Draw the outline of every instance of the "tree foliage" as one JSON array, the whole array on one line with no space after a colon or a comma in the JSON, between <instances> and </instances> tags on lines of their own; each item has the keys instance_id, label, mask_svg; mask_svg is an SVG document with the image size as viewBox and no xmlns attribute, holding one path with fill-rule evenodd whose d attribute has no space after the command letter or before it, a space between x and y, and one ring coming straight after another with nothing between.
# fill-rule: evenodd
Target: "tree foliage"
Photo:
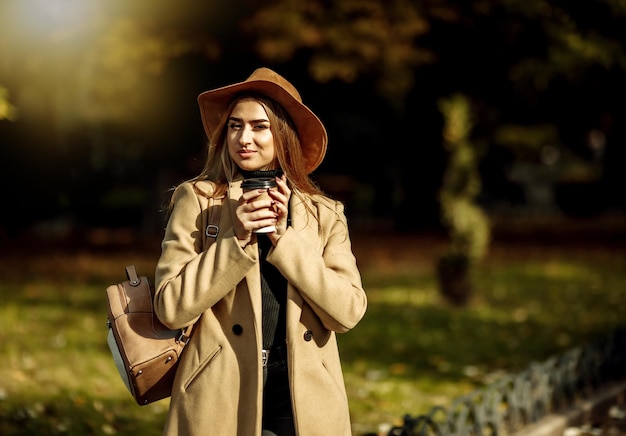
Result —
<instances>
[{"instance_id":1,"label":"tree foliage","mask_svg":"<svg viewBox=\"0 0 626 436\"><path fill-rule=\"evenodd\" d=\"M304 1L279 0L253 14L247 29L255 35L257 51L263 58L273 62L286 62L300 52L308 53L308 65L312 76L321 82L337 79L350 83L363 76L376 76L378 91L392 99L402 99L415 85L415 76L423 66L436 64L442 73L441 80L450 80L448 92L458 91L484 97L492 95L494 88L513 84L512 93L534 93L546 91L556 81L563 80L574 85L613 69L626 71L626 0L551 1L497 0L476 0L461 3L449 0L429 0L418 2L407 0L349 0L338 2L319 0Z\"/></svg>"},{"instance_id":2,"label":"tree foliage","mask_svg":"<svg viewBox=\"0 0 626 436\"><path fill-rule=\"evenodd\" d=\"M338 2L319 0L301 2L288 0L277 2L261 10L251 17L249 30L258 37L256 47L262 57L273 62L287 61L301 50L310 53L309 68L312 77L323 83L336 79L349 83L355 82L360 76L376 76L377 91L393 100L401 99L414 84L414 73L417 68L434 60L434 53L415 44L416 39L428 32L429 26L417 2L409 0L394 0L387 2L376 0L347 0Z\"/></svg>"}]
</instances>

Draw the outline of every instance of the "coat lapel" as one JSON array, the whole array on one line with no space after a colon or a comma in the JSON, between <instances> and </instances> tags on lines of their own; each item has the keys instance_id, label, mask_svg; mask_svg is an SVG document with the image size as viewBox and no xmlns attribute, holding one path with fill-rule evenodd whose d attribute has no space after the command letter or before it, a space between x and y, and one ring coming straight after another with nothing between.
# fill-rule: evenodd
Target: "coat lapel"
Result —
<instances>
[{"instance_id":1,"label":"coat lapel","mask_svg":"<svg viewBox=\"0 0 626 436\"><path fill-rule=\"evenodd\" d=\"M246 289L254 316L256 333L258 342L262 344L262 328L261 324L262 316L262 303L260 289L261 289L260 270L258 267L250 270L250 272L246 275L242 284L248 289ZM236 212L236 208L243 191L241 188L241 179L229 183L229 188L227 197L231 223L232 223ZM244 250L250 257L258 259L259 255L258 250L258 245L255 240L246 246Z\"/></svg>"},{"instance_id":2,"label":"coat lapel","mask_svg":"<svg viewBox=\"0 0 626 436\"><path fill-rule=\"evenodd\" d=\"M292 195L290 199L290 225L296 232L305 234L317 229L317 226L311 224L316 222L314 217L307 215L307 210L300 196ZM287 327L288 331L294 329L299 323L304 302L303 298L299 292L290 284L288 284L287 297ZM310 239L307 235L305 238Z\"/></svg>"}]
</instances>

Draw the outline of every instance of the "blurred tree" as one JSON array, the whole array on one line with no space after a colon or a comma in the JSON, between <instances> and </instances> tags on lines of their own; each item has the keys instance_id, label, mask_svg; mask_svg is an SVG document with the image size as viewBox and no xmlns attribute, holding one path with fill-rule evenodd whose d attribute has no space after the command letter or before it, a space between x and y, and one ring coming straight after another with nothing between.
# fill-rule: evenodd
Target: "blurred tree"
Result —
<instances>
[{"instance_id":1,"label":"blurred tree","mask_svg":"<svg viewBox=\"0 0 626 436\"><path fill-rule=\"evenodd\" d=\"M0 85L0 120L15 120L17 117L17 109L10 103L8 90L4 87Z\"/></svg>"},{"instance_id":2,"label":"blurred tree","mask_svg":"<svg viewBox=\"0 0 626 436\"><path fill-rule=\"evenodd\" d=\"M138 225L137 217L144 207L152 217L159 206L145 201L146 195L137 195L138 190L153 189L162 183L155 162L162 160L170 165L189 160L190 150L196 151L199 144L187 141L178 133L176 140L183 143L175 148L164 133L184 112L182 107L170 107L166 98L170 89L184 90L186 83L168 73L173 62L186 56L197 56L211 60L219 58L220 50L216 35L222 35L229 26L220 19L236 19L230 10L215 2L197 4L185 0L172 7L170 2L125 1L31 0L20 1L0 0L0 80L11 92L12 102L19 110L20 122L0 124L2 170L0 179L3 183L22 186L22 194L9 193L7 200L22 214L2 218L0 225L18 228L27 227L37 221L68 217L89 225ZM38 202L33 204L24 193L37 192ZM195 89L188 103L193 106L196 93Z\"/></svg>"},{"instance_id":3,"label":"blurred tree","mask_svg":"<svg viewBox=\"0 0 626 436\"><path fill-rule=\"evenodd\" d=\"M589 0L577 2L566 1L476 0L461 3L450 0L428 0L417 3L409 0L349 0L338 2L323 0L278 0L269 4L263 3L243 28L255 36L257 50L263 58L273 62L288 62L299 51L307 51L311 76L323 83L335 78L350 83L365 75L376 77L379 92L393 99L402 100L414 85L417 71L425 65L436 63L451 87L474 94L492 96L506 83L513 84L516 90L527 92L526 97L533 98L537 92L546 91L557 79L579 84L587 76L598 72L595 68L626 70L626 26L626 0Z\"/></svg>"},{"instance_id":4,"label":"blurred tree","mask_svg":"<svg viewBox=\"0 0 626 436\"><path fill-rule=\"evenodd\" d=\"M437 269L440 291L445 300L454 305L465 305L472 296L472 271L476 263L481 260L487 249L490 237L490 227L488 218L476 201L481 191L481 182L478 170L479 156L478 147L471 137L473 125L472 112L468 99L459 93L451 97L440 99L439 106L445 121L443 132L444 143L449 156L439 196L442 221L449 239L448 249L438 260Z\"/></svg>"},{"instance_id":5,"label":"blurred tree","mask_svg":"<svg viewBox=\"0 0 626 436\"><path fill-rule=\"evenodd\" d=\"M297 1L291 0L282 0L259 9L247 22L246 30L257 36L256 47L261 57L273 62L286 62L293 58L298 50L305 50L309 55L309 72L314 79L322 83L336 79L352 84L363 76L373 77L376 84L376 92L384 96L399 107L409 90L413 87L416 68L434 61L434 55L430 50L415 44L417 38L427 32L429 27L419 4L410 0L346 0L339 2L320 0Z\"/></svg>"},{"instance_id":6,"label":"blurred tree","mask_svg":"<svg viewBox=\"0 0 626 436\"><path fill-rule=\"evenodd\" d=\"M1 0L0 38L10 43L0 45L0 51L3 61L0 65L0 75L17 97L17 103L26 117L58 117L56 127L85 122L89 124L130 123L135 119L155 91L149 78L161 76L170 61L191 52L200 52L212 60L219 56L219 46L211 35L198 29L191 35L182 22L178 23L179 28L171 27L164 16L155 16L160 8L147 8L148 4L144 2L133 3L134 7L120 9L121 2L78 2L70 0L54 0L47 2L28 0L17 2ZM143 3L144 8L137 8L138 3Z\"/></svg>"}]
</instances>

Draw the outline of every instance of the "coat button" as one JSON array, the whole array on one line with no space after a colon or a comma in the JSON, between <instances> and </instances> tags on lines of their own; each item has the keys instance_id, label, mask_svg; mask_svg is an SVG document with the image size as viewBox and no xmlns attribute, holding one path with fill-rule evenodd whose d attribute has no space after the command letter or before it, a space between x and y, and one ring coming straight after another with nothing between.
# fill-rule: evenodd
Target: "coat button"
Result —
<instances>
[{"instance_id":1,"label":"coat button","mask_svg":"<svg viewBox=\"0 0 626 436\"><path fill-rule=\"evenodd\" d=\"M303 336L305 341L309 342L310 341L311 341L313 336L313 332L309 330L307 330L304 334Z\"/></svg>"},{"instance_id":2,"label":"coat button","mask_svg":"<svg viewBox=\"0 0 626 436\"><path fill-rule=\"evenodd\" d=\"M233 333L238 336L242 334L243 332L243 328L241 325L237 324L234 324L232 328Z\"/></svg>"}]
</instances>

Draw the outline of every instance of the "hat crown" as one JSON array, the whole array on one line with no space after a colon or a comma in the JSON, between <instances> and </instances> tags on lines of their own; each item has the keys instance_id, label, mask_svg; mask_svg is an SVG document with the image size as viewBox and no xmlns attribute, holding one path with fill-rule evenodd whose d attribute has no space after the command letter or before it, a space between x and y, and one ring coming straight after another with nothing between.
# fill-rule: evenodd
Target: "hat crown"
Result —
<instances>
[{"instance_id":1,"label":"hat crown","mask_svg":"<svg viewBox=\"0 0 626 436\"><path fill-rule=\"evenodd\" d=\"M299 93L293 85L283 77L279 74L268 68L262 67L255 70L248 78L245 82L263 81L273 83L284 89L286 91L294 98L299 102L302 103L302 99Z\"/></svg>"}]
</instances>

